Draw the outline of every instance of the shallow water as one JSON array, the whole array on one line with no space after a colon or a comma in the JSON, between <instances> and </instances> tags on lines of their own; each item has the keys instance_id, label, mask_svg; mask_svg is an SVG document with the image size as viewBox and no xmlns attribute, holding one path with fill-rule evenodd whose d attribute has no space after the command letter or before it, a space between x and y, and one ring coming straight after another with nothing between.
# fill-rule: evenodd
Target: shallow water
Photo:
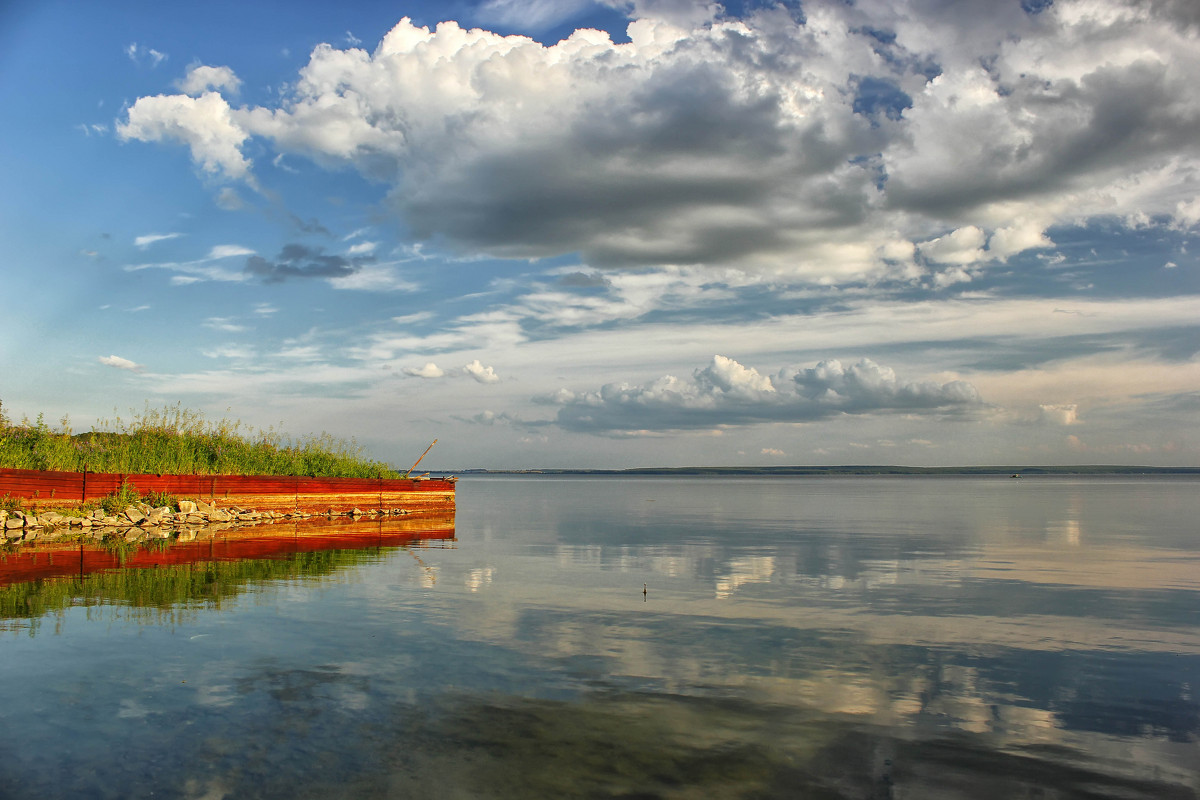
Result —
<instances>
[{"instance_id":1,"label":"shallow water","mask_svg":"<svg viewBox=\"0 0 1200 800\"><path fill-rule=\"evenodd\" d=\"M57 577L0 587L0 797L261 797L1196 798L1200 788L1200 480L1154 478L487 478L463 479L453 533L401 545L383 532L362 547L284 554L260 562L199 561L192 565Z\"/></svg>"}]
</instances>

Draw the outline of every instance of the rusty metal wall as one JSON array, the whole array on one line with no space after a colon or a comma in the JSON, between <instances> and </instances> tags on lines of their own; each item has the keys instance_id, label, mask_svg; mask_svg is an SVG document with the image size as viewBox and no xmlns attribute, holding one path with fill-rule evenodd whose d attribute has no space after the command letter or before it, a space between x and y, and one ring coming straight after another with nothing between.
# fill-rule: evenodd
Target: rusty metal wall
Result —
<instances>
[{"instance_id":1,"label":"rusty metal wall","mask_svg":"<svg viewBox=\"0 0 1200 800\"><path fill-rule=\"evenodd\" d=\"M235 506L274 511L317 513L380 509L401 509L409 511L447 511L455 508L455 482L451 480L320 478L288 476L170 475L60 472L0 469L0 497L7 495L20 499L29 508L71 506L102 498L127 484L141 493L164 492L181 499L195 499L214 502L219 506Z\"/></svg>"}]
</instances>

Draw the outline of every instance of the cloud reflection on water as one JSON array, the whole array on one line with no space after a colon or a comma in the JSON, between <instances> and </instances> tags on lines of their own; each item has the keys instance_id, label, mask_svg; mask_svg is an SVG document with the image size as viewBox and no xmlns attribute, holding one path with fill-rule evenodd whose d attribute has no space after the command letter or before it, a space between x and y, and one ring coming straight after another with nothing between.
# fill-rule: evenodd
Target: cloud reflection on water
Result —
<instances>
[{"instance_id":1,"label":"cloud reflection on water","mask_svg":"<svg viewBox=\"0 0 1200 800\"><path fill-rule=\"evenodd\" d=\"M384 548L370 558L340 557L302 581L289 568L243 585L223 604L185 606L187 616L120 606L63 611L61 630L36 629L8 641L19 679L8 682L1 713L28 733L0 769L0 780L44 796L71 784L228 796L651 797L1010 798L1195 798L1200 792L1200 704L1193 689L1200 680L1200 546L1192 536L1200 504L1195 482L868 479L759 481L463 480L454 549ZM58 778L61 739L91 752L75 759L91 776ZM50 689L43 695L12 692L36 672ZM97 743L113 741L137 757L113 759ZM89 649L84 662L60 658L62 648Z\"/></svg>"}]
</instances>

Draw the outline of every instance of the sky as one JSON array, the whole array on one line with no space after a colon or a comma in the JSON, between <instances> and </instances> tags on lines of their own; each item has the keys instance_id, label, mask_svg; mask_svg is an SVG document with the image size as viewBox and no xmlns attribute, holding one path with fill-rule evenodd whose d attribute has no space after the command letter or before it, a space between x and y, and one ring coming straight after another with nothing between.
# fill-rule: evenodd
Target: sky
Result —
<instances>
[{"instance_id":1,"label":"sky","mask_svg":"<svg viewBox=\"0 0 1200 800\"><path fill-rule=\"evenodd\" d=\"M689 0L462 0L447 2L74 2L9 0L0 14L0 400L8 417L64 417L77 432L150 408L176 406L302 437L323 432L361 444L369 456L406 468L436 438L428 464L449 469L609 468L694 465L906 464L911 465L1200 464L1200 6L1192 0L882 0L718 3Z\"/></svg>"}]
</instances>

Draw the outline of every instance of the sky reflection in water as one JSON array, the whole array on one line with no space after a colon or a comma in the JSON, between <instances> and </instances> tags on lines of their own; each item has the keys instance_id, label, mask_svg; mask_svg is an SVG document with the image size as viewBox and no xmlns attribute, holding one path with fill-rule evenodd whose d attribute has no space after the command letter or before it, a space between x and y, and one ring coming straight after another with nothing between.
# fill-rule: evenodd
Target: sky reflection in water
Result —
<instances>
[{"instance_id":1,"label":"sky reflection in water","mask_svg":"<svg viewBox=\"0 0 1200 800\"><path fill-rule=\"evenodd\" d=\"M829 797L834 798L1197 797L1200 792L1200 603L1200 486L1195 480L1081 479L610 479L488 478L462 481L454 538L280 560L271 574L216 577L222 591L165 602L145 593L121 600L91 575L77 581L71 606L0 621L0 723L11 733L0 767L2 797L422 797ZM187 587L207 587L208 564L192 568Z\"/></svg>"}]
</instances>

